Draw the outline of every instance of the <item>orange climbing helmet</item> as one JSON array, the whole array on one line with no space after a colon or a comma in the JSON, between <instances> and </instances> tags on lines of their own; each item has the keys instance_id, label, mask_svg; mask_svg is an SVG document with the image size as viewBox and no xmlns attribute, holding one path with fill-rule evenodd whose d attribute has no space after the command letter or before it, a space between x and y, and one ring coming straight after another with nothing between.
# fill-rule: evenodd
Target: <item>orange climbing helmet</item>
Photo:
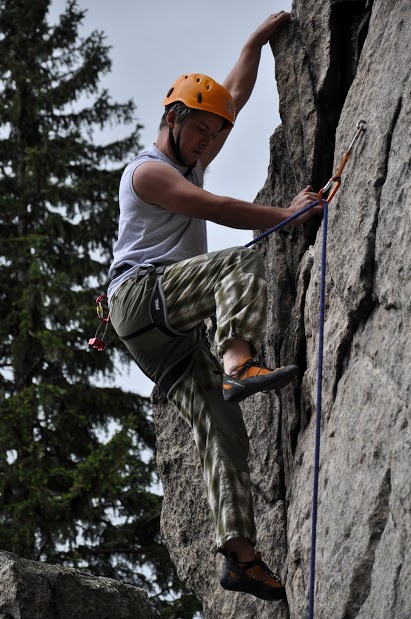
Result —
<instances>
[{"instance_id":1,"label":"orange climbing helmet","mask_svg":"<svg viewBox=\"0 0 411 619\"><path fill-rule=\"evenodd\" d=\"M201 74L192 73L183 75L177 79L167 93L162 103L164 107L176 102L181 102L189 108L210 112L222 117L230 124L234 126L235 116L235 105L234 100L228 90L208 76Z\"/></svg>"}]
</instances>

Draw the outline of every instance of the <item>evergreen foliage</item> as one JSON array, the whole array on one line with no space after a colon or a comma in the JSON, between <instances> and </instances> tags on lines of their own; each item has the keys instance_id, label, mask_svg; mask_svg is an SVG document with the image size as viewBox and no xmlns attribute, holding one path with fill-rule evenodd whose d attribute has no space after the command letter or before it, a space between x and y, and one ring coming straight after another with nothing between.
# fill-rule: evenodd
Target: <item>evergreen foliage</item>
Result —
<instances>
[{"instance_id":1,"label":"evergreen foliage","mask_svg":"<svg viewBox=\"0 0 411 619\"><path fill-rule=\"evenodd\" d=\"M140 125L136 124L134 102L116 104L99 84L100 77L110 69L109 49L100 31L80 39L79 30L85 15L74 0L70 0L56 24L48 24L49 0L0 0L0 406L0 547L27 558L69 565L142 586L158 594L158 605L165 617L192 617L199 604L187 594L173 604L161 602L162 595L182 590L159 534L160 497L149 489L155 480L154 465L155 438L148 399L115 388L95 386L98 378L113 378L116 363L130 361L118 339L112 337L108 352L99 353L90 349L87 343L97 327L94 299L106 289L108 268L117 227L117 196L119 179L124 165L140 149L139 138ZM94 141L99 129L117 123L134 127L129 136L104 146Z\"/></svg>"}]
</instances>

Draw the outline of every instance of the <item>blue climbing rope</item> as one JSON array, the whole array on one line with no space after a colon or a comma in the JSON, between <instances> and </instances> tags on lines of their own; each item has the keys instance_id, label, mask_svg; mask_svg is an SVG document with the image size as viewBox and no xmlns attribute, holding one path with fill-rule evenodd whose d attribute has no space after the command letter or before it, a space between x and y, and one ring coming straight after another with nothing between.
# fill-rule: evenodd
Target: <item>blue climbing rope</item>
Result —
<instances>
[{"instance_id":1,"label":"blue climbing rope","mask_svg":"<svg viewBox=\"0 0 411 619\"><path fill-rule=\"evenodd\" d=\"M315 200L315 201L311 203L299 211L282 222L271 228L255 238L251 241L244 245L244 247L250 247L256 243L269 235L274 232L278 230L311 209L319 204L319 200ZM325 200L322 201L325 202Z\"/></svg>"},{"instance_id":2,"label":"blue climbing rope","mask_svg":"<svg viewBox=\"0 0 411 619\"><path fill-rule=\"evenodd\" d=\"M323 361L324 337L325 307L326 279L326 254L328 219L328 202L321 197L323 209L323 228L321 262L320 297L319 326L318 361L317 384L316 423L314 465L314 472L312 506L311 553L310 560L310 581L308 619L314 619L314 599L315 577L316 553L317 525L318 499L319 472L320 464L321 423L322 409ZM320 203L319 200L315 200L299 212L291 216L279 224L261 234L244 246L250 247L270 234L278 230L312 208Z\"/></svg>"},{"instance_id":3,"label":"blue climbing rope","mask_svg":"<svg viewBox=\"0 0 411 619\"><path fill-rule=\"evenodd\" d=\"M309 604L308 615L309 619L313 619L314 615L314 600L315 578L316 554L317 524L319 474L320 462L321 426L322 406L323 366L324 332L325 310L326 274L326 253L327 239L328 217L328 204L324 200L323 205L323 228L322 245L321 268L320 293L319 327L318 350L317 391L316 416L315 449L314 460L314 475L313 486L312 509L311 547L310 568Z\"/></svg>"}]
</instances>

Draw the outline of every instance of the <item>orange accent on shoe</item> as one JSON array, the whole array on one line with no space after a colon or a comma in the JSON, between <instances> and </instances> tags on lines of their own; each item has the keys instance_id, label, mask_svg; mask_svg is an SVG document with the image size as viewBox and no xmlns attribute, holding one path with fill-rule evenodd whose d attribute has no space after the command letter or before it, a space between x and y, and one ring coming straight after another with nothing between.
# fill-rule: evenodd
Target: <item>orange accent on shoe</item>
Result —
<instances>
[{"instance_id":1,"label":"orange accent on shoe","mask_svg":"<svg viewBox=\"0 0 411 619\"><path fill-rule=\"evenodd\" d=\"M248 593L258 598L270 601L285 599L286 595L285 587L278 576L270 570L266 564L261 560L261 553L257 552L255 560L248 562L238 562L233 552L232 555L222 550L219 550L226 558L225 566L220 581L221 586L227 590Z\"/></svg>"},{"instance_id":2,"label":"orange accent on shoe","mask_svg":"<svg viewBox=\"0 0 411 619\"><path fill-rule=\"evenodd\" d=\"M250 567L241 567L250 579L251 578L256 581L262 582L271 587L282 589L285 587L281 582L278 577L269 570L262 568L266 564L261 563ZM257 551L255 560L262 562L261 553ZM245 564L238 562L240 566Z\"/></svg>"},{"instance_id":3,"label":"orange accent on shoe","mask_svg":"<svg viewBox=\"0 0 411 619\"><path fill-rule=\"evenodd\" d=\"M224 374L222 383L223 387L223 397L227 401L239 402L257 392L281 389L290 383L298 374L298 367L294 365L284 366L274 369L269 369L256 363L251 356L247 356L242 361L229 375Z\"/></svg>"},{"instance_id":4,"label":"orange accent on shoe","mask_svg":"<svg viewBox=\"0 0 411 619\"><path fill-rule=\"evenodd\" d=\"M257 364L249 364L254 358L250 356L245 356L241 361L236 368L230 372L230 376L236 378L243 380L254 377L259 375L261 376L266 375L271 373L272 374L276 371L281 368L272 369L261 367ZM243 367L248 366L250 367Z\"/></svg>"}]
</instances>

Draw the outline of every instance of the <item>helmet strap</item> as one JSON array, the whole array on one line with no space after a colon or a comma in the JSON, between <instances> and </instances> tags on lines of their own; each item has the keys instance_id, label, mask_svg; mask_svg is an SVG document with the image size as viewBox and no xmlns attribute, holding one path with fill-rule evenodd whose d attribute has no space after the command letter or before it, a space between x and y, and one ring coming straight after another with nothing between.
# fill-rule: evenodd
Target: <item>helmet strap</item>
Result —
<instances>
[{"instance_id":1,"label":"helmet strap","mask_svg":"<svg viewBox=\"0 0 411 619\"><path fill-rule=\"evenodd\" d=\"M173 130L169 125L169 138L170 142L174 155L180 165L184 166L188 166L188 168L184 175L186 177L189 175L196 164L189 166L184 160L181 153L180 143L181 133L185 123L188 119L189 116L187 116L182 123L178 132L176 140L174 137Z\"/></svg>"},{"instance_id":2,"label":"helmet strap","mask_svg":"<svg viewBox=\"0 0 411 619\"><path fill-rule=\"evenodd\" d=\"M186 166L187 165L183 159L181 154L180 143L180 136L182 128L183 127L180 128L176 140L174 137L173 131L171 127L169 127L169 138L174 155L180 165Z\"/></svg>"}]
</instances>

